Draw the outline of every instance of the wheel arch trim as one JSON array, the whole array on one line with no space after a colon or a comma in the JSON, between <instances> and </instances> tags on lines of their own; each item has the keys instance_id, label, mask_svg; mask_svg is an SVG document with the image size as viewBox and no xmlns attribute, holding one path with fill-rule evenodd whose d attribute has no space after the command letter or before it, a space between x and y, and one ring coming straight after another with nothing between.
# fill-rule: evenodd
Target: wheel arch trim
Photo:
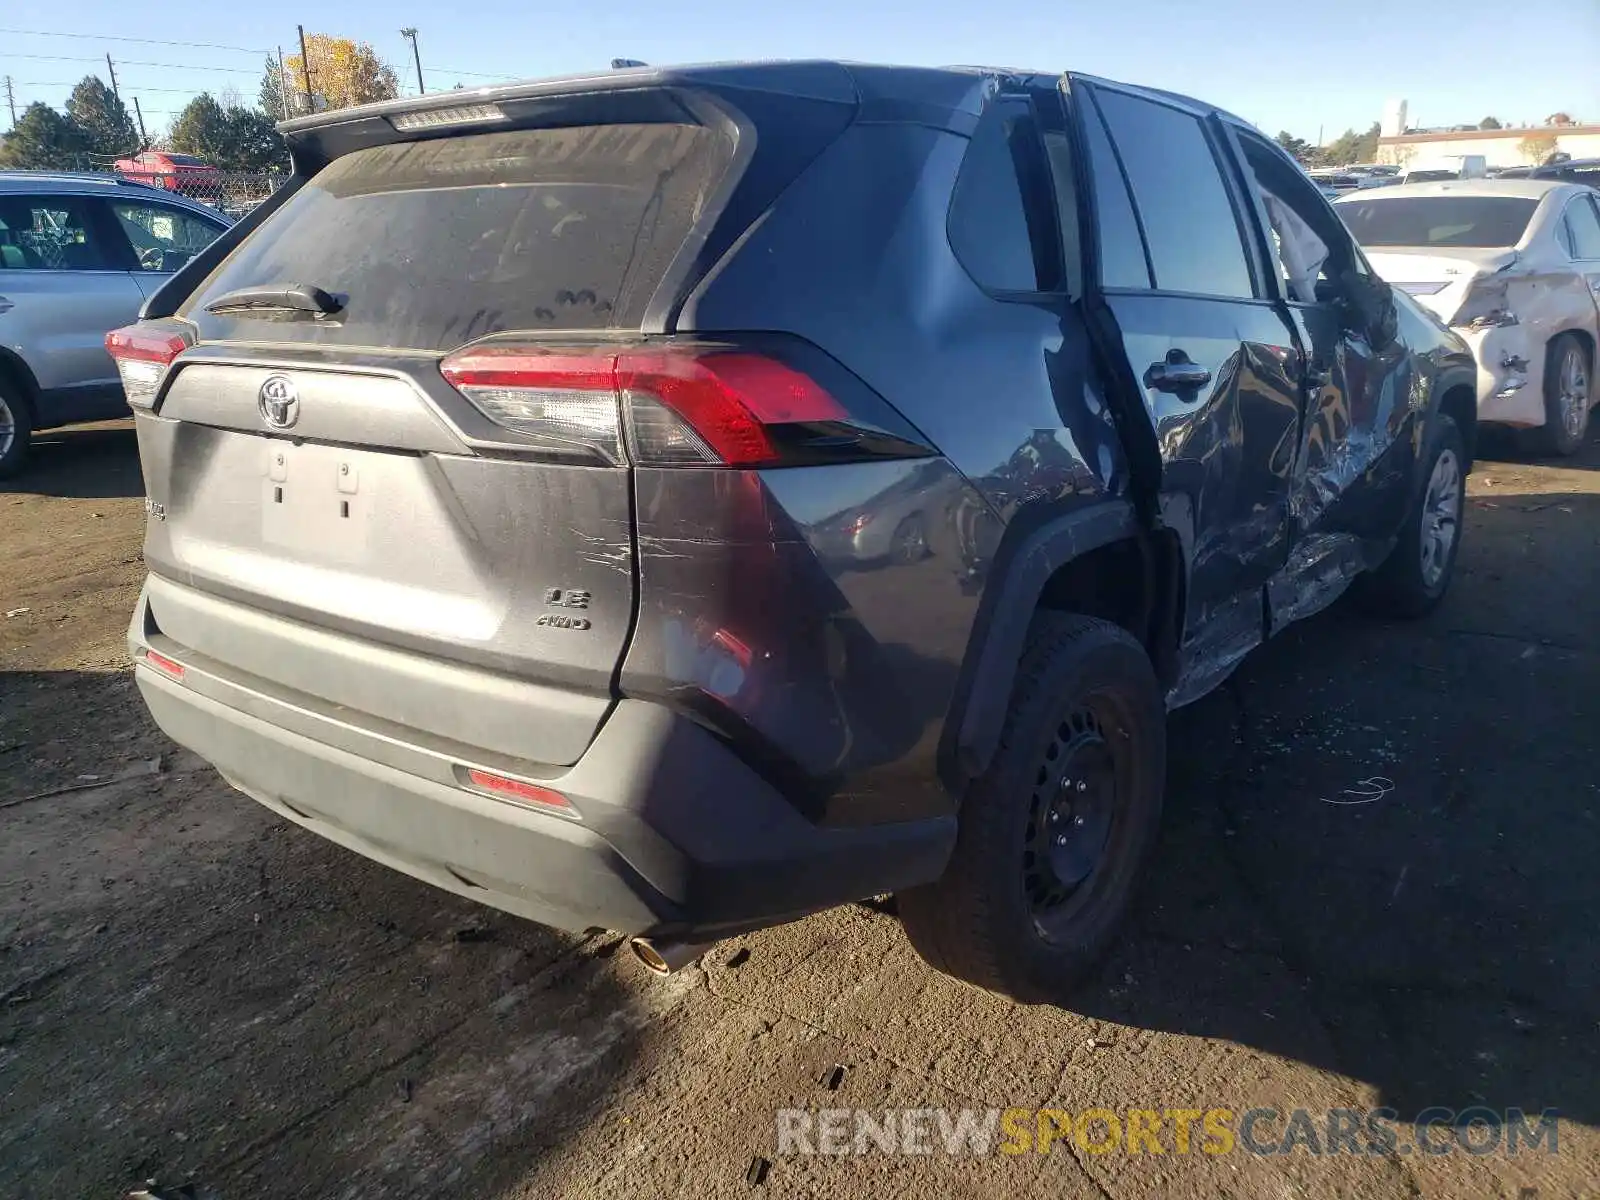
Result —
<instances>
[{"instance_id":1,"label":"wheel arch trim","mask_svg":"<svg viewBox=\"0 0 1600 1200\"><path fill-rule=\"evenodd\" d=\"M1147 533L1130 501L1117 499L1096 502L1061 516L1030 532L1004 560L1005 565L985 588L941 742L939 757L941 778L957 795L966 782L986 769L998 747L1008 703L1032 619L1048 581L1063 565L1114 542L1142 539Z\"/></svg>"}]
</instances>

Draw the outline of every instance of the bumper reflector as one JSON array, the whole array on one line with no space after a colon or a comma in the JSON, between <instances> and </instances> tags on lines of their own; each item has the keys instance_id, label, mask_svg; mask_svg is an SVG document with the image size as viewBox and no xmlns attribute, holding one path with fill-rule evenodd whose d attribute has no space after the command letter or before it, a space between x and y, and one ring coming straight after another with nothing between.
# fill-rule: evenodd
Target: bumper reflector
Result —
<instances>
[{"instance_id":1,"label":"bumper reflector","mask_svg":"<svg viewBox=\"0 0 1600 1200\"><path fill-rule=\"evenodd\" d=\"M144 658L147 664L161 673L177 681L182 682L185 675L185 668L180 664L153 650L146 649L144 653Z\"/></svg>"},{"instance_id":2,"label":"bumper reflector","mask_svg":"<svg viewBox=\"0 0 1600 1200\"><path fill-rule=\"evenodd\" d=\"M574 811L568 799L558 792L527 782L501 776L475 768L464 768L464 774L471 785L501 798L531 805L560 809L570 814Z\"/></svg>"}]
</instances>

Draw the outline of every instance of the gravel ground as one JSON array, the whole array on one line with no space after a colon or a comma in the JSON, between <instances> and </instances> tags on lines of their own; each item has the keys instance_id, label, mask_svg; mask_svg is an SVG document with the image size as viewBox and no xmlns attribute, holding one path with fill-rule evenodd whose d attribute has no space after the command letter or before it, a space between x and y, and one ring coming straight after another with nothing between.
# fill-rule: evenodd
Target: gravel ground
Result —
<instances>
[{"instance_id":1,"label":"gravel ground","mask_svg":"<svg viewBox=\"0 0 1600 1200\"><path fill-rule=\"evenodd\" d=\"M1566 466L1491 461L1472 477L1468 538L1449 602L1419 625L1385 626L1338 607L1274 640L1223 689L1175 717L1168 821L1152 878L1126 943L1070 1009L1017 1006L934 975L912 954L891 914L857 905L718 946L698 966L662 982L646 976L611 937L560 935L428 889L275 820L152 729L132 686L121 641L141 573L142 492L131 432L118 424L48 435L33 473L0 492L0 1100L0 1196L116 1198L151 1178L226 1200L384 1195L399 1198L710 1195L1165 1197L1600 1197L1600 959L1593 930L1600 903L1600 777L1592 750L1600 703L1600 446ZM1095 1154L1067 1138L1047 1154L813 1156L778 1153L778 1109L1230 1109L1392 1108L1408 1121L1426 1107L1561 1110L1556 1153L1328 1155L1176 1152ZM1258 1142L1284 1137L1282 1119L1260 1126Z\"/></svg>"}]
</instances>

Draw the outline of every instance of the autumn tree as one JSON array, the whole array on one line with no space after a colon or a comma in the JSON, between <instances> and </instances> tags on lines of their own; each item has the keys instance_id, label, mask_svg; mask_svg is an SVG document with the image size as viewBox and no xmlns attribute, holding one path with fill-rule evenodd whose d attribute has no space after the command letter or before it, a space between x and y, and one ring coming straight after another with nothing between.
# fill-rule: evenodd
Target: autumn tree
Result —
<instances>
[{"instance_id":1,"label":"autumn tree","mask_svg":"<svg viewBox=\"0 0 1600 1200\"><path fill-rule=\"evenodd\" d=\"M1531 134L1519 140L1517 147L1519 152L1526 161L1536 165L1544 163L1559 148L1559 142L1555 136L1547 134Z\"/></svg>"},{"instance_id":2,"label":"autumn tree","mask_svg":"<svg viewBox=\"0 0 1600 1200\"><path fill-rule=\"evenodd\" d=\"M36 102L28 106L9 133L0 138L0 167L19 169L81 169L85 164L87 147L83 131L71 120L47 105Z\"/></svg>"},{"instance_id":3,"label":"autumn tree","mask_svg":"<svg viewBox=\"0 0 1600 1200\"><path fill-rule=\"evenodd\" d=\"M126 156L137 151L139 142L133 122L126 108L114 92L98 77L91 75L83 78L73 89L65 105L67 118L80 129L87 150L102 156Z\"/></svg>"},{"instance_id":4,"label":"autumn tree","mask_svg":"<svg viewBox=\"0 0 1600 1200\"><path fill-rule=\"evenodd\" d=\"M334 109L375 101L395 98L398 94L398 78L394 69L378 57L371 44L322 34L308 34L305 39L313 110ZM297 91L304 91L305 67L300 55L291 55L286 60L286 71Z\"/></svg>"}]
</instances>

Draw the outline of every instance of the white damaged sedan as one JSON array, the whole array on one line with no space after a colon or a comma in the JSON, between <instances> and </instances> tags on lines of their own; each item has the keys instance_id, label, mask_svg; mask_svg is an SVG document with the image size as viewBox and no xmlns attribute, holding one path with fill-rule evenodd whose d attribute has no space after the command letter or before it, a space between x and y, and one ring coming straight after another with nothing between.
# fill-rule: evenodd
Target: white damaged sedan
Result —
<instances>
[{"instance_id":1,"label":"white damaged sedan","mask_svg":"<svg viewBox=\"0 0 1600 1200\"><path fill-rule=\"evenodd\" d=\"M1416 298L1470 345L1477 359L1479 421L1526 429L1544 451L1569 456L1583 445L1591 412L1600 330L1600 192L1587 186L1551 180L1449 180L1352 193L1334 205L1382 278Z\"/></svg>"}]
</instances>

